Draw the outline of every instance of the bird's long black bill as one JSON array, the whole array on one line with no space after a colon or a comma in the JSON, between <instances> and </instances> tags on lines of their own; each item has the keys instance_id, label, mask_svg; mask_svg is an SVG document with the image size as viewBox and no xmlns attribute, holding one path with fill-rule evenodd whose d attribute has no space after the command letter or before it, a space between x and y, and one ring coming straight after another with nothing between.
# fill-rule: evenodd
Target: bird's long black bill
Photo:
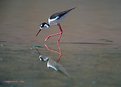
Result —
<instances>
[{"instance_id":1,"label":"bird's long black bill","mask_svg":"<svg viewBox=\"0 0 121 87\"><path fill-rule=\"evenodd\" d=\"M40 34L41 29L37 32L36 36L38 36L39 32Z\"/></svg>"}]
</instances>

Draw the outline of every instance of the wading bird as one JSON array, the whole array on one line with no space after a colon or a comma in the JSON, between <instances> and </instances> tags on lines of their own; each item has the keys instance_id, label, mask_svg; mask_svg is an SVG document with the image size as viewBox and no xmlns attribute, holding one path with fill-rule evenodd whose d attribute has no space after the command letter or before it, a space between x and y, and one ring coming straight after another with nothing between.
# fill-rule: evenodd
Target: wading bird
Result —
<instances>
[{"instance_id":1,"label":"wading bird","mask_svg":"<svg viewBox=\"0 0 121 87\"><path fill-rule=\"evenodd\" d=\"M57 43L58 51L55 51L51 49L49 49L49 48L46 44L45 47L49 50L55 52L59 54L59 59L60 59L62 55L60 47L60 41L62 37L63 31L63 30L60 24L61 21L67 13L68 13L72 10L76 8L72 8L64 11L58 12L52 15L48 18L48 22L46 22L48 23L44 22L39 25L40 30L39 30L36 35L37 37L41 30L51 29L50 28L51 26L56 25L59 27L60 32L53 34L50 35L45 38L45 42L46 41L50 38L54 36L58 36L59 34L59 37L57 41Z\"/></svg>"}]
</instances>

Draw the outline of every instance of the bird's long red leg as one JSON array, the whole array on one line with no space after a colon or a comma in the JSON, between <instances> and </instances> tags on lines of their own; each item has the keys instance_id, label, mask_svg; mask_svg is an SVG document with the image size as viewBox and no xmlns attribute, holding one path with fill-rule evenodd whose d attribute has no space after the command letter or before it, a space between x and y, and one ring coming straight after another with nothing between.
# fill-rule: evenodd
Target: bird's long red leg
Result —
<instances>
[{"instance_id":1,"label":"bird's long red leg","mask_svg":"<svg viewBox=\"0 0 121 87\"><path fill-rule=\"evenodd\" d=\"M59 33L55 33L57 34L52 34L46 37L45 40L46 41L50 38L61 34Z\"/></svg>"},{"instance_id":2,"label":"bird's long red leg","mask_svg":"<svg viewBox=\"0 0 121 87\"><path fill-rule=\"evenodd\" d=\"M63 31L60 24L57 24L60 30L60 32L55 34L52 34L46 37L45 40L46 41L50 38L54 36L61 35L62 36ZM60 36L59 38L61 39Z\"/></svg>"},{"instance_id":3,"label":"bird's long red leg","mask_svg":"<svg viewBox=\"0 0 121 87\"><path fill-rule=\"evenodd\" d=\"M60 54L59 51L54 50L46 45L45 43L44 45L46 48L48 50L55 53Z\"/></svg>"},{"instance_id":4,"label":"bird's long red leg","mask_svg":"<svg viewBox=\"0 0 121 87\"><path fill-rule=\"evenodd\" d=\"M44 44L47 50L48 50L55 53L59 54L59 56L57 60L59 62L62 56L62 54L60 46L60 39L61 41L63 31L60 25L61 24L58 24L60 31L59 33L54 34L47 36L48 37L44 40L48 41L46 40L49 39L49 38L54 36L59 35L59 37L57 41L57 43L58 51L51 49L53 48L48 47L48 45Z\"/></svg>"},{"instance_id":5,"label":"bird's long red leg","mask_svg":"<svg viewBox=\"0 0 121 87\"><path fill-rule=\"evenodd\" d=\"M45 40L46 41L50 38L54 36L60 35L59 36L59 37L57 41L57 43L58 51L52 49L45 44L44 44L47 50L48 50L55 53L59 54L59 56L57 60L57 62L59 62L62 56L62 52L60 46L60 41L62 37L63 31L60 24L57 24L60 30L60 32L55 34L52 34L46 37Z\"/></svg>"},{"instance_id":6,"label":"bird's long red leg","mask_svg":"<svg viewBox=\"0 0 121 87\"><path fill-rule=\"evenodd\" d=\"M57 41L57 45L59 53L59 58L58 56L57 62L59 62L62 56L62 52L60 46L60 41L62 37L63 31L60 24L57 24L60 30L59 35L60 33L60 35Z\"/></svg>"}]
</instances>

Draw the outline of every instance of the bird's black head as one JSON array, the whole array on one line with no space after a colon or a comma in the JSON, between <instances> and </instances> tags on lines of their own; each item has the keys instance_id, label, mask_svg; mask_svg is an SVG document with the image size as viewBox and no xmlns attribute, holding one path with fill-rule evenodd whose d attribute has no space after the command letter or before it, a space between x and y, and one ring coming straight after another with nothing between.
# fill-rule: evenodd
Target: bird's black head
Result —
<instances>
[{"instance_id":1,"label":"bird's black head","mask_svg":"<svg viewBox=\"0 0 121 87\"><path fill-rule=\"evenodd\" d=\"M49 58L45 56L41 55L39 57L40 61L44 61L45 62L49 61Z\"/></svg>"},{"instance_id":2,"label":"bird's black head","mask_svg":"<svg viewBox=\"0 0 121 87\"><path fill-rule=\"evenodd\" d=\"M37 32L36 36L38 36L38 35L42 29L48 29L50 26L48 23L44 22L39 25L40 30Z\"/></svg>"},{"instance_id":3,"label":"bird's black head","mask_svg":"<svg viewBox=\"0 0 121 87\"><path fill-rule=\"evenodd\" d=\"M40 24L39 27L41 29L48 29L50 26L48 23L44 22Z\"/></svg>"}]
</instances>

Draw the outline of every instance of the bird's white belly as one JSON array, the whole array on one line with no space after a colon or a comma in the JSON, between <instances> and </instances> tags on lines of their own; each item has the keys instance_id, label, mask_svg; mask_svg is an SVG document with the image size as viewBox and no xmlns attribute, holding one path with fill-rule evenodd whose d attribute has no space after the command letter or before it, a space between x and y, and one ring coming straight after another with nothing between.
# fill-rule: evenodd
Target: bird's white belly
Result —
<instances>
[{"instance_id":1,"label":"bird's white belly","mask_svg":"<svg viewBox=\"0 0 121 87\"><path fill-rule=\"evenodd\" d=\"M55 25L57 25L58 21L56 20L48 20L48 22L50 26Z\"/></svg>"},{"instance_id":2,"label":"bird's white belly","mask_svg":"<svg viewBox=\"0 0 121 87\"><path fill-rule=\"evenodd\" d=\"M62 18L58 20L54 19L48 19L48 23L50 26L59 24L62 20L63 18L62 16Z\"/></svg>"},{"instance_id":3,"label":"bird's white belly","mask_svg":"<svg viewBox=\"0 0 121 87\"><path fill-rule=\"evenodd\" d=\"M51 62L47 62L47 67L50 68L55 69L53 70L58 71L56 67L52 64L49 63Z\"/></svg>"}]
</instances>

